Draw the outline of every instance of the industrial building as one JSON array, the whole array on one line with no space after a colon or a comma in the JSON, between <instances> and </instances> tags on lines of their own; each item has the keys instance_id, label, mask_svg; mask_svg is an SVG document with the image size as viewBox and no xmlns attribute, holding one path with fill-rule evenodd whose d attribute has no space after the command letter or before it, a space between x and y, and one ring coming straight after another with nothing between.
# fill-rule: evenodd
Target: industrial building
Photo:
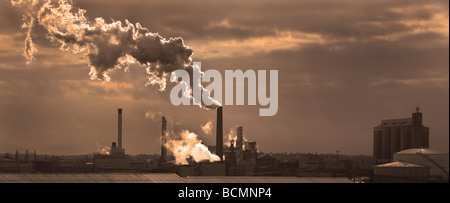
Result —
<instances>
[{"instance_id":1,"label":"industrial building","mask_svg":"<svg viewBox=\"0 0 450 203\"><path fill-rule=\"evenodd\" d=\"M401 161L415 164L425 166L429 168L429 175L431 179L439 180L446 179L448 180L449 174L449 154L447 153L439 152L439 151L427 148L414 148L405 150L395 153L393 157L394 161Z\"/></svg>"},{"instance_id":2,"label":"industrial building","mask_svg":"<svg viewBox=\"0 0 450 203\"><path fill-rule=\"evenodd\" d=\"M416 148L429 148L429 128L424 126L422 123L422 113L418 111L421 110L417 107L411 118L396 119L382 120L381 123L373 128L373 158L382 162L390 162L393 158L393 154L400 151L407 149Z\"/></svg>"},{"instance_id":3,"label":"industrial building","mask_svg":"<svg viewBox=\"0 0 450 203\"><path fill-rule=\"evenodd\" d=\"M374 167L374 173L373 182L378 183L419 183L428 181L429 168L424 166L405 162L399 161L378 165Z\"/></svg>"},{"instance_id":4,"label":"industrial building","mask_svg":"<svg viewBox=\"0 0 450 203\"><path fill-rule=\"evenodd\" d=\"M164 116L162 119L161 150L160 167L170 169L182 177L193 176L216 176L245 175L254 174L256 167L272 169L278 165L278 162L268 159L267 155L258 154L257 144L253 141L248 141L244 142L243 127L241 126L237 128L237 135L236 140L231 140L230 147L223 145L223 107L217 108L216 139L216 146L207 146L208 150L220 157L222 160L213 162L205 161L196 162L190 159L188 165L174 166L173 161L173 157L170 156L165 146L168 138L167 131L167 121Z\"/></svg>"},{"instance_id":5,"label":"industrial building","mask_svg":"<svg viewBox=\"0 0 450 203\"><path fill-rule=\"evenodd\" d=\"M449 157L448 153L444 153L434 150L426 148L412 148L414 149L409 149L398 152L393 155L393 162L374 166L373 174L373 182L395 182L399 183L408 182L448 182L449 178Z\"/></svg>"},{"instance_id":6,"label":"industrial building","mask_svg":"<svg viewBox=\"0 0 450 203\"><path fill-rule=\"evenodd\" d=\"M256 141L245 141L244 136L244 130L242 126L237 127L236 139L230 141L230 146L224 146L223 139L223 107L217 108L216 141L215 146L208 146L209 151L221 157L221 161L199 161L189 160L187 165L176 165L174 155L166 145L169 140L166 117L162 117L161 130L161 155L127 155L123 146L122 119L123 113L122 109L118 109L118 137L104 153L75 156L54 156L40 155L38 160L35 152L33 161L28 158L28 151L20 159L17 151L15 160L11 154L0 160L0 181L8 182L158 182L171 182L162 180L166 178L164 174L169 174L167 178L174 178L186 182L209 182L214 183L218 182L231 183L239 182L248 183L258 183L277 182L281 183L332 182L351 182L347 171L356 172L361 171L358 164L351 168L346 161L333 155L296 155L292 154L280 157L280 154L265 153L259 152ZM26 174L10 174L12 173L28 173ZM365 161L366 165L371 163Z\"/></svg>"}]
</instances>

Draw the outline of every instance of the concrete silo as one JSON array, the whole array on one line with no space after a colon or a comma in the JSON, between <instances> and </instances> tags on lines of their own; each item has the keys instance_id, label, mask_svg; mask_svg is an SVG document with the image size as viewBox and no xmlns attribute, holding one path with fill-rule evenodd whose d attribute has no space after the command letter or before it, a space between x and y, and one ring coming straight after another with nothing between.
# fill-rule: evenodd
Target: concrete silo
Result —
<instances>
[{"instance_id":1,"label":"concrete silo","mask_svg":"<svg viewBox=\"0 0 450 203\"><path fill-rule=\"evenodd\" d=\"M381 147L382 159L390 159L391 155L391 131L389 127L384 127L383 129L382 127L382 132L381 141L382 145Z\"/></svg>"},{"instance_id":2,"label":"concrete silo","mask_svg":"<svg viewBox=\"0 0 450 203\"><path fill-rule=\"evenodd\" d=\"M374 128L373 133L373 154L375 159L381 159L382 157L382 152L381 148L382 146L382 142L381 138L382 136L382 132L381 128Z\"/></svg>"},{"instance_id":3,"label":"concrete silo","mask_svg":"<svg viewBox=\"0 0 450 203\"><path fill-rule=\"evenodd\" d=\"M381 123L373 128L373 155L374 159L381 160L384 162L388 160L392 160L394 153L403 150L413 148L429 147L429 128L422 125L422 113L419 112L419 108L416 108L417 112L413 113L411 118L396 119L382 120Z\"/></svg>"},{"instance_id":4,"label":"concrete silo","mask_svg":"<svg viewBox=\"0 0 450 203\"><path fill-rule=\"evenodd\" d=\"M410 139L411 133L411 127L409 126L402 126L400 130L400 150L408 149L411 148L411 137Z\"/></svg>"}]
</instances>

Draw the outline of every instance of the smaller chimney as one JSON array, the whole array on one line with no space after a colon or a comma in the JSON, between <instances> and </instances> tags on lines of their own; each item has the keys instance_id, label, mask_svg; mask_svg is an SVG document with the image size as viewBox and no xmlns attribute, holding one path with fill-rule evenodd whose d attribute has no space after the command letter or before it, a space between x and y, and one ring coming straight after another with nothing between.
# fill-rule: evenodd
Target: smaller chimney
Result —
<instances>
[{"instance_id":1,"label":"smaller chimney","mask_svg":"<svg viewBox=\"0 0 450 203\"><path fill-rule=\"evenodd\" d=\"M165 163L166 161L167 151L165 145L167 141L167 134L166 136L167 128L167 122L164 116L162 118L162 126L161 143L161 152L160 163Z\"/></svg>"},{"instance_id":2,"label":"smaller chimney","mask_svg":"<svg viewBox=\"0 0 450 203\"><path fill-rule=\"evenodd\" d=\"M122 109L118 109L118 152L121 153L122 153Z\"/></svg>"}]
</instances>

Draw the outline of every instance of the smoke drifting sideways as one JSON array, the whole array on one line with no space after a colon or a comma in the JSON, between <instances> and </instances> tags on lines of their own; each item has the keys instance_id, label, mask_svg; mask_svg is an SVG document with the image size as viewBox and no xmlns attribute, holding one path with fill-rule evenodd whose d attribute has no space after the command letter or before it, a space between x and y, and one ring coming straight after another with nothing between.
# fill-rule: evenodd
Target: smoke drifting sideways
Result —
<instances>
[{"instance_id":1,"label":"smoke drifting sideways","mask_svg":"<svg viewBox=\"0 0 450 203\"><path fill-rule=\"evenodd\" d=\"M181 138L179 139L170 139L166 142L165 147L170 150L173 154L175 158L175 163L181 165L187 165L191 159L196 162L206 161L213 162L222 160L216 155L211 153L207 147L200 142L202 141L198 139L198 135L194 133L187 130L183 130L180 134Z\"/></svg>"},{"instance_id":2,"label":"smoke drifting sideways","mask_svg":"<svg viewBox=\"0 0 450 203\"><path fill-rule=\"evenodd\" d=\"M220 161L220 157L210 152L207 146L204 145L197 134L188 130L183 130L179 133L177 133L172 130L166 130L165 138L160 138L160 144L163 144L170 152L175 158L175 164L180 165L187 165L191 161L199 162L206 161L213 162ZM152 120L154 122L158 122L163 115L161 112L146 111L146 119ZM211 128L210 131L212 131L212 122L210 121L203 125L202 124L202 131L206 134L203 128L204 125L207 128ZM174 125L179 125L179 122L175 121L167 123L173 129ZM173 120L170 117L169 120Z\"/></svg>"},{"instance_id":3,"label":"smoke drifting sideways","mask_svg":"<svg viewBox=\"0 0 450 203\"><path fill-rule=\"evenodd\" d=\"M85 16L86 10L73 8L72 3L62 0L54 3L50 0L12 0L11 4L24 10L22 28L26 30L26 34L24 55L28 63L32 62L35 54L38 50L33 43L32 35L34 26L41 26L46 31L47 37L52 43L59 45L61 50L83 55L84 59L88 61L90 79L110 82L111 78L108 74L117 69L126 68L134 64L146 68L147 85L159 85L159 91L165 91L167 78L173 71L181 69L185 70L191 74L195 71L200 71L200 76L204 74L196 66L192 66L193 49L186 45L181 37L166 39L157 33L153 33L138 23L133 24L126 20L124 24L120 21L108 23L102 18L97 18L92 22ZM202 103L198 106L208 109L214 109L222 105L210 97L210 92L201 86L211 100L213 105L207 106ZM183 95L192 100L192 83L178 82L187 86L186 91Z\"/></svg>"}]
</instances>

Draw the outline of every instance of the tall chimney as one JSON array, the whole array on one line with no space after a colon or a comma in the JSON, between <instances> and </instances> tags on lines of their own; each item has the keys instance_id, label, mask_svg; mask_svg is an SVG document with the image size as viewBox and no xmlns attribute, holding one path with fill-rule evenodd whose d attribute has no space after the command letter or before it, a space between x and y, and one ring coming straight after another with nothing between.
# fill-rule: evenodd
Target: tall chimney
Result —
<instances>
[{"instance_id":1,"label":"tall chimney","mask_svg":"<svg viewBox=\"0 0 450 203\"><path fill-rule=\"evenodd\" d=\"M166 133L167 131L167 122L164 116L162 118L162 126L161 143L161 156L160 161L161 163L165 163L166 161L166 149L165 145L167 141Z\"/></svg>"},{"instance_id":2,"label":"tall chimney","mask_svg":"<svg viewBox=\"0 0 450 203\"><path fill-rule=\"evenodd\" d=\"M223 160L223 115L222 111L223 109L222 107L218 107L217 110L217 121L216 144L216 155L220 157L221 160Z\"/></svg>"},{"instance_id":3,"label":"tall chimney","mask_svg":"<svg viewBox=\"0 0 450 203\"><path fill-rule=\"evenodd\" d=\"M122 153L122 109L118 109L118 152L121 153Z\"/></svg>"}]
</instances>

